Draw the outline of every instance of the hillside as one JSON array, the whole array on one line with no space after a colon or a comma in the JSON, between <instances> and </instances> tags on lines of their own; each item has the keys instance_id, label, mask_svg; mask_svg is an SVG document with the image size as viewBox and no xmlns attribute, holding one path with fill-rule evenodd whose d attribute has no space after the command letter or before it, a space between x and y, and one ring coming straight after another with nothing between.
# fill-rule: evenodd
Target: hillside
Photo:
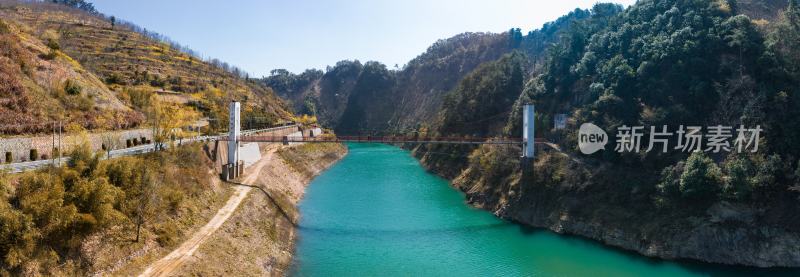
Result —
<instances>
[{"instance_id":1,"label":"hillside","mask_svg":"<svg viewBox=\"0 0 800 277\"><path fill-rule=\"evenodd\" d=\"M2 75L6 80L2 94L16 96L11 100L4 101L2 111L9 114L1 119L21 118L12 122L0 122L5 126L17 123L18 127L5 127L2 132L12 134L46 131L49 127L35 124L55 120L63 120L90 129L123 129L140 125L146 120L142 101L157 93L182 95L178 104L188 104L212 119L215 128L225 128L227 104L230 99L245 101L243 113L272 122L291 117L283 102L268 88L224 70L227 66L216 66L134 30L134 25L112 21L102 16L55 4L2 1L0 5L0 18L2 22Z\"/></svg>"},{"instance_id":2,"label":"hillside","mask_svg":"<svg viewBox=\"0 0 800 277\"><path fill-rule=\"evenodd\" d=\"M322 123L333 128L340 134L377 133L403 133L432 131L439 119L438 114L446 95L456 88L458 83L482 64L500 59L503 55L516 51L526 55L523 67L526 79L540 70L549 46L561 39L562 33L575 22L590 16L588 11L577 9L555 21L546 24L541 28L523 35L520 29L512 29L508 32L499 34L485 33L465 33L437 41L424 52L399 69L389 69L384 65L376 62L342 61L324 71L311 69L297 75L282 69L272 70L272 75L262 80L264 84L274 89L278 95L288 100L296 113L317 115Z\"/></svg>"},{"instance_id":3,"label":"hillside","mask_svg":"<svg viewBox=\"0 0 800 277\"><path fill-rule=\"evenodd\" d=\"M482 50L464 53L442 41L401 70L371 70L368 89L358 85L366 75L352 75L333 106L318 102L301 87L291 91L304 100L302 112L317 113L329 126L353 133L419 133L455 136L521 136L521 104L530 102L537 106L537 134L559 145L560 151L540 147L533 167L522 169L519 147L408 145L429 169L452 180L454 185L466 192L469 202L517 222L588 237L650 256L673 259L684 258L720 263L759 266L800 266L800 219L798 147L794 147L800 136L797 126L800 34L800 10L795 1L773 0L763 1L684 1L642 0L628 8L603 3L590 10L578 10L524 36L514 29L504 34L480 34L481 38L496 37L495 45L472 36L464 39ZM763 134L757 153L691 153L684 151L623 153L613 152L615 129L624 126L730 126L761 126ZM577 152L576 129L587 121L603 127L613 137L606 150L589 156ZM553 115L568 114L567 131L553 130ZM419 64L469 64L460 70L439 70L437 66L424 67ZM321 111L335 107L347 120L336 121ZM337 71L315 71L314 76L325 76ZM646 130L641 144L646 148L649 134Z\"/></svg>"},{"instance_id":4,"label":"hillside","mask_svg":"<svg viewBox=\"0 0 800 277\"><path fill-rule=\"evenodd\" d=\"M760 266L798 266L800 234L800 202L796 190L798 165L796 147L789 146L796 142L797 79L796 46L798 12L795 6L766 26L737 13L742 11L721 1L641 1L603 21L589 20L553 49L543 71L527 83L507 123L504 134L518 135L521 125L518 107L522 103L534 103L537 107L540 134L559 144L565 153L542 149L528 176L516 160L520 150L485 146L475 150L468 158L456 158L448 163L438 163L423 149L417 152L432 169L455 179L454 184L468 193L470 201L516 221L600 240L607 244L637 251L645 255L672 259L687 258L718 263ZM757 153L699 152L692 154L680 151L624 153L613 151L614 141L602 152L589 156L577 152L577 133L552 130L551 115L559 113L569 114L567 130L576 130L581 123L591 122L611 132L621 126L692 126L739 125L763 127L766 138L762 140ZM463 149L436 149L436 153L466 153Z\"/></svg>"}]
</instances>

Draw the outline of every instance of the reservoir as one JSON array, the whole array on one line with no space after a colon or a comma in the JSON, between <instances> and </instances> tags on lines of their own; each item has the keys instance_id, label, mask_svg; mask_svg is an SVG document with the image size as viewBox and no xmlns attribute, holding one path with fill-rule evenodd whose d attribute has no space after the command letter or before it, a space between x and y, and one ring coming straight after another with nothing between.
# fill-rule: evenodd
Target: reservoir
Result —
<instances>
[{"instance_id":1,"label":"reservoir","mask_svg":"<svg viewBox=\"0 0 800 277\"><path fill-rule=\"evenodd\" d=\"M572 236L560 235L546 230L525 227L498 219L489 212L468 206L462 193L451 187L447 181L425 171L409 152L396 147L378 144L349 144L349 155L311 182L299 207L301 218L298 229L299 234L292 271L292 276L594 276L800 276L793 272L682 262L656 260L606 246L596 242Z\"/></svg>"}]
</instances>

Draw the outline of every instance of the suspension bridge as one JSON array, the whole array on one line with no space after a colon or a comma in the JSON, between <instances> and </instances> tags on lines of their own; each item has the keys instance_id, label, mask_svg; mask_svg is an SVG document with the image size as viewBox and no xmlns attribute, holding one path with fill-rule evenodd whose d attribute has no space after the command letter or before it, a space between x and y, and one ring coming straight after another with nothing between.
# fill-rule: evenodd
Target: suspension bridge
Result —
<instances>
[{"instance_id":1,"label":"suspension bridge","mask_svg":"<svg viewBox=\"0 0 800 277\"><path fill-rule=\"evenodd\" d=\"M505 145L519 145L523 144L524 140L520 138L491 137L485 138L459 137L431 137L409 136L259 136L253 136L241 137L236 141L241 142L263 142L282 143L286 144L291 143L390 143L435 144L482 144ZM545 139L536 138L533 143L545 143ZM221 138L220 141L231 141L231 138Z\"/></svg>"},{"instance_id":2,"label":"suspension bridge","mask_svg":"<svg viewBox=\"0 0 800 277\"><path fill-rule=\"evenodd\" d=\"M262 136L255 134L244 136L241 131L241 106L239 102L231 102L229 108L229 128L228 137L221 136L217 139L228 143L228 162L225 166L223 177L227 179L233 179L242 174L244 165L239 158L239 143L261 142L290 144L291 143L359 143L438 144L487 145L522 145L522 160L527 161L534 159L536 144L551 144L540 138L535 138L535 114L533 105L523 105L523 130L520 138L509 138L499 137L485 138L463 137L430 137L417 135L413 136L358 136L312 135L301 131L291 135L279 136Z\"/></svg>"},{"instance_id":3,"label":"suspension bridge","mask_svg":"<svg viewBox=\"0 0 800 277\"><path fill-rule=\"evenodd\" d=\"M241 130L240 102L231 102L229 108L229 131L218 135L202 136L187 138L182 142L205 141L214 141L227 142L227 163L223 165L224 178L231 179L239 176L243 171L244 167L239 155L240 144L257 142L290 144L297 143L376 143L399 144L438 144L483 145L518 145L522 147L522 160L528 160L534 158L535 144L543 144L558 148L541 138L534 138L534 105L525 105L523 109L523 131L520 137L466 137L444 136L426 136L418 134L410 136L342 136L317 134L304 132L299 126L294 124L264 129L257 129ZM52 164L58 166L67 161L67 157L56 159L14 163L0 165L0 170L8 169L12 172L19 172L41 168ZM107 158L140 154L158 150L158 144L149 144L139 146L107 151ZM282 135L288 132L293 132L288 135Z\"/></svg>"}]
</instances>

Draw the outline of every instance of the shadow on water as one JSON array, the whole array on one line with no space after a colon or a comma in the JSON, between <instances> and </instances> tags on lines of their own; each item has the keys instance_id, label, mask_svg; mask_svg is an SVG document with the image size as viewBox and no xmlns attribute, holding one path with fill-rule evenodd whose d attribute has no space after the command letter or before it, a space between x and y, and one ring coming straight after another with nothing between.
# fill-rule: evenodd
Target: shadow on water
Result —
<instances>
[{"instance_id":1,"label":"shadow on water","mask_svg":"<svg viewBox=\"0 0 800 277\"><path fill-rule=\"evenodd\" d=\"M635 251L612 246L591 239L576 235L568 234L559 234L547 229L527 226L522 224L509 222L508 224L512 224L516 225L523 236L533 236L547 233L558 237L558 239L570 245L589 246L597 247L620 254L624 258L636 262L642 262L651 265L660 265L673 264L694 273L705 276L721 277L734 276L778 276L795 277L800 276L800 269L792 268L764 268L716 264L684 259L668 260L652 257L645 256Z\"/></svg>"}]
</instances>

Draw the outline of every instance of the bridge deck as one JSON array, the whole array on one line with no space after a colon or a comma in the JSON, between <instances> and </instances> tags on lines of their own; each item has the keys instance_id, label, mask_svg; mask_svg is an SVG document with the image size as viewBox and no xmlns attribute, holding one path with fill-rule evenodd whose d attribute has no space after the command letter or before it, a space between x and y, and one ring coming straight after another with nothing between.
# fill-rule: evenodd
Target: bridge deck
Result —
<instances>
[{"instance_id":1,"label":"bridge deck","mask_svg":"<svg viewBox=\"0 0 800 277\"><path fill-rule=\"evenodd\" d=\"M452 137L415 137L393 136L338 136L334 137L330 136L312 137L302 136L304 137L294 136L244 136L239 138L238 142L265 142L288 143L341 143L345 142L356 143L424 143L447 144L488 144L511 145L521 145L524 141L520 138L474 138ZM546 140L537 138L536 143L544 143ZM224 137L219 140L227 141L229 139Z\"/></svg>"}]
</instances>

